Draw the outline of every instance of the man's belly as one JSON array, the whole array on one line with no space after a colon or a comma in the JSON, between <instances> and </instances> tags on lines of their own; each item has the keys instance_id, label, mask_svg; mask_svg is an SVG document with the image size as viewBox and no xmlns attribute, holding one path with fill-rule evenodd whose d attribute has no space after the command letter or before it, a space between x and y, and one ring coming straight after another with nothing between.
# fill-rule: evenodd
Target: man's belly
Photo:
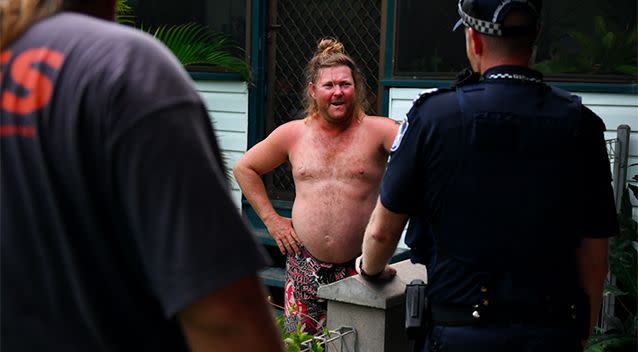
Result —
<instances>
[{"instance_id":1,"label":"man's belly","mask_svg":"<svg viewBox=\"0 0 638 352\"><path fill-rule=\"evenodd\" d=\"M376 192L372 191L372 195L367 195L360 197L350 197L347 192L331 193L316 193L311 196L302 196L298 191L292 210L292 218L294 229L302 243L314 257L321 261L329 263L343 263L352 259L360 254L363 235L376 199Z\"/></svg>"}]
</instances>

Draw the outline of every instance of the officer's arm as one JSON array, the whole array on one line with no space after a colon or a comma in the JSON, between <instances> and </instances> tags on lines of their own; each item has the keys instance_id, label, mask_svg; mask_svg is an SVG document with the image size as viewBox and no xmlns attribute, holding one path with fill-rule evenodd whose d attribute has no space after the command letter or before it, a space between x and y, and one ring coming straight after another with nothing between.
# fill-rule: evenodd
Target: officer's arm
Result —
<instances>
[{"instance_id":1,"label":"officer's arm","mask_svg":"<svg viewBox=\"0 0 638 352\"><path fill-rule=\"evenodd\" d=\"M590 312L590 319L589 332L590 334L596 322L602 299L602 295L603 285L607 275L608 269L608 238L585 238L577 251L577 256L580 284L589 298Z\"/></svg>"},{"instance_id":2,"label":"officer's arm","mask_svg":"<svg viewBox=\"0 0 638 352\"><path fill-rule=\"evenodd\" d=\"M362 269L369 275L373 275L382 272L395 250L400 239L402 231L408 219L408 215L395 213L384 207L382 203L378 200L365 231L362 249Z\"/></svg>"}]
</instances>

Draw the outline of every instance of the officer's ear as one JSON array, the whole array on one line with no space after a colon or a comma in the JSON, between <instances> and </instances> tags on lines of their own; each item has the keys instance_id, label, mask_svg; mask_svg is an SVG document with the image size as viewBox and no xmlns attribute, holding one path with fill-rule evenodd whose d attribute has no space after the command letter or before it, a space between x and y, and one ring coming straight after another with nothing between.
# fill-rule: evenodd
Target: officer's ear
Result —
<instances>
[{"instance_id":1,"label":"officer's ear","mask_svg":"<svg viewBox=\"0 0 638 352\"><path fill-rule=\"evenodd\" d=\"M472 28L468 28L468 34L470 38L470 43L472 52L476 55L478 56L483 54L484 44L483 38L481 34L473 29Z\"/></svg>"}]
</instances>

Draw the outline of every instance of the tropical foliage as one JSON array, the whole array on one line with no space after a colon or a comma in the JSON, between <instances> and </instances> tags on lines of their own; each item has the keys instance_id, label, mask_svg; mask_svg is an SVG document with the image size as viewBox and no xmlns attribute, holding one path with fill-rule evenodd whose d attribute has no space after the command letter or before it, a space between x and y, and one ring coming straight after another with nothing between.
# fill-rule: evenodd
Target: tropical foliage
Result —
<instances>
[{"instance_id":1,"label":"tropical foliage","mask_svg":"<svg viewBox=\"0 0 638 352\"><path fill-rule=\"evenodd\" d=\"M128 4L126 0L117 0L116 7L117 7L116 20L118 23L130 25L135 25L136 18L133 13L133 8Z\"/></svg>"},{"instance_id":2,"label":"tropical foliage","mask_svg":"<svg viewBox=\"0 0 638 352\"><path fill-rule=\"evenodd\" d=\"M163 25L152 27L138 26L134 10L126 0L117 0L116 20L120 23L136 27L151 34L166 45L184 66L195 65L208 65L215 66L227 71L239 73L245 81L250 81L250 75L249 69L244 59L234 54L236 52L242 52L242 49L232 43L225 34L213 31L207 27L197 23L187 23L169 26Z\"/></svg>"},{"instance_id":3,"label":"tropical foliage","mask_svg":"<svg viewBox=\"0 0 638 352\"><path fill-rule=\"evenodd\" d=\"M278 326L288 352L324 352L325 350L323 346L315 340L314 336L301 330L301 323L298 323L296 330L290 333L285 327L283 316L278 316L276 320ZM304 347L308 345L308 349Z\"/></svg>"},{"instance_id":4,"label":"tropical foliage","mask_svg":"<svg viewBox=\"0 0 638 352\"><path fill-rule=\"evenodd\" d=\"M636 46L638 42L638 31L635 25L630 30L614 32L608 29L607 23L603 17L597 15L594 19L594 36L589 36L583 32L572 31L568 32L570 46L574 45L577 50L571 50L565 45L559 48L551 59L540 62L533 67L544 73L575 73L598 74L615 74L628 75L635 79L638 75L638 60Z\"/></svg>"},{"instance_id":5,"label":"tropical foliage","mask_svg":"<svg viewBox=\"0 0 638 352\"><path fill-rule=\"evenodd\" d=\"M283 311L285 308L273 302L272 297L268 297L268 302L277 310L283 314L276 317L276 322L285 345L288 352L324 352L325 350L322 339L303 331L301 323L298 323L295 331L289 331L285 326ZM312 317L298 311L296 306L294 305L289 308L288 313L292 315L296 314L314 320L318 327L324 326ZM330 333L325 326L322 330L323 334L318 337L329 337Z\"/></svg>"},{"instance_id":6,"label":"tropical foliage","mask_svg":"<svg viewBox=\"0 0 638 352\"><path fill-rule=\"evenodd\" d=\"M610 252L609 256L610 272L616 279L615 284L607 283L604 292L605 296L612 295L615 299L615 315L602 317L608 327L608 331L598 331L590 340L585 350L587 352L619 352L629 351L633 352L637 350L638 328L637 302L638 298L638 224L632 217L632 206L630 200L630 192L638 199L638 175L634 175L623 195L619 216L620 234L610 240ZM629 166L638 166L638 164L633 164Z\"/></svg>"}]
</instances>

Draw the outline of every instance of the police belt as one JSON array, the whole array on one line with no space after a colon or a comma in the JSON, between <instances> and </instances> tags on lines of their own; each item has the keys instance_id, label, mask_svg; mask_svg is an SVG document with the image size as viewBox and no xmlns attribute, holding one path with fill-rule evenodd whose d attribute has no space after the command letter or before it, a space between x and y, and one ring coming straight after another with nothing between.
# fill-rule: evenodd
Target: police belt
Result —
<instances>
[{"instance_id":1,"label":"police belt","mask_svg":"<svg viewBox=\"0 0 638 352\"><path fill-rule=\"evenodd\" d=\"M573 304L553 305L534 305L536 306L517 305L498 307L489 307L431 304L429 313L430 319L430 324L435 325L454 326L477 325L481 324L500 325L520 324L541 323L545 325L563 326L577 324L584 316L578 312L577 306Z\"/></svg>"}]
</instances>

